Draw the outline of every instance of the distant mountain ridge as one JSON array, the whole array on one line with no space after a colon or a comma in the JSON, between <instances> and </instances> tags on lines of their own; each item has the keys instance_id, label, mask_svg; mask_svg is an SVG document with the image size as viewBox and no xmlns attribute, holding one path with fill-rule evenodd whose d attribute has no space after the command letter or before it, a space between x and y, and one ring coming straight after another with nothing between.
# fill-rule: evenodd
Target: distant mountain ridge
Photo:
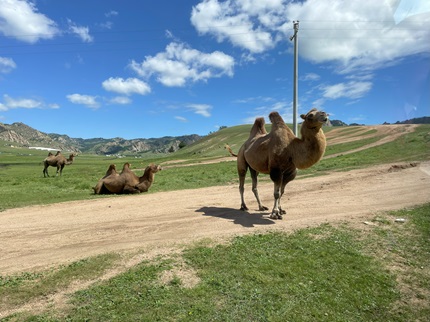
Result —
<instances>
[{"instance_id":1,"label":"distant mountain ridge","mask_svg":"<svg viewBox=\"0 0 430 322\"><path fill-rule=\"evenodd\" d=\"M6 124L0 123L0 140L6 141L26 147L41 147L63 151L67 151L79 153L114 154L130 154L150 152L157 153L164 153L177 151L181 147L193 143L202 137L196 134L173 137L169 136L158 138L151 138L147 139L141 138L128 140L121 138L114 138L110 139L98 138L87 139L77 138L72 138L67 135L41 132L21 122L10 124Z\"/></svg>"},{"instance_id":2,"label":"distant mountain ridge","mask_svg":"<svg viewBox=\"0 0 430 322\"><path fill-rule=\"evenodd\" d=\"M184 146L189 145L199 140L204 137L194 134L175 137L167 136L159 138L151 138L147 139L141 138L127 140L119 137L110 139L100 138L83 139L81 138L72 138L66 135L41 132L21 122L17 122L9 125L0 123L0 139L15 144L26 147L40 147L63 151L67 151L79 153L91 153L108 155L123 154L136 154L149 152L156 153L162 153L175 152ZM430 117L425 116L404 121L398 121L393 124L426 124L430 123ZM347 124L339 120L330 120L332 126L348 126ZM359 124L350 124L350 126Z\"/></svg>"}]
</instances>

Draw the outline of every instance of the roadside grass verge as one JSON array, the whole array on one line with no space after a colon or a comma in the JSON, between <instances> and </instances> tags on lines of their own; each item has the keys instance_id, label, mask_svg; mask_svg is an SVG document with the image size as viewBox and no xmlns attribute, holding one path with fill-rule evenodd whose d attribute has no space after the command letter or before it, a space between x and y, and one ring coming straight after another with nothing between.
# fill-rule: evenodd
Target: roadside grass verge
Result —
<instances>
[{"instance_id":1,"label":"roadside grass verge","mask_svg":"<svg viewBox=\"0 0 430 322\"><path fill-rule=\"evenodd\" d=\"M34 273L28 272L10 276L0 276L0 309L5 309L16 306L22 305L36 298L45 297L57 292L71 284L72 282L92 280L101 275L107 269L111 267L119 258L119 254L109 253L81 260L52 270Z\"/></svg>"},{"instance_id":2,"label":"roadside grass verge","mask_svg":"<svg viewBox=\"0 0 430 322\"><path fill-rule=\"evenodd\" d=\"M143 262L122 274L70 295L68 306L48 307L42 314L34 315L29 312L18 313L5 319L7 321L250 321L427 321L430 314L430 239L430 203L413 209L376 214L368 226L363 223L330 225L326 224L313 228L302 229L290 234L279 232L248 235L234 238L230 243L209 246L204 241L188 247L182 254L181 269L174 270L179 265L177 258L168 255ZM19 282L14 288L1 286L2 296L40 285L46 277L42 275ZM197 276L198 283L187 287L186 274L170 274L170 279L161 280L167 271L179 272L186 270ZM406 223L395 222L396 218L404 218Z\"/></svg>"}]
</instances>

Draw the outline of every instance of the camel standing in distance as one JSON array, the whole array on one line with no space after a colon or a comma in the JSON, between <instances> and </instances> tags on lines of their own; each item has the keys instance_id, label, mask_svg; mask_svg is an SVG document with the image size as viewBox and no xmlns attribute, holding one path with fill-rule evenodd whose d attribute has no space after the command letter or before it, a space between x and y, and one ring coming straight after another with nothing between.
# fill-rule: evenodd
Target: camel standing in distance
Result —
<instances>
[{"instance_id":1,"label":"camel standing in distance","mask_svg":"<svg viewBox=\"0 0 430 322\"><path fill-rule=\"evenodd\" d=\"M252 190L258 203L260 211L269 209L262 205L258 194L257 186L259 173L270 174L270 178L274 183L274 206L270 216L273 219L282 219L283 211L280 204L281 197L284 193L286 184L294 179L297 173L297 169L306 169L318 162L322 157L325 151L326 145L326 140L321 126L328 121L328 116L325 112L312 109L306 114L300 116L304 120L301 126L301 138L296 137L289 127L287 126L278 112L272 112L269 116L273 127L269 133L266 132L264 118L257 118L250 132L250 136L240 149L237 155L237 167L239 178L239 188L241 199L241 210L248 210L244 200L244 185L246 174L249 167L252 179Z\"/></svg>"},{"instance_id":2,"label":"camel standing in distance","mask_svg":"<svg viewBox=\"0 0 430 322\"><path fill-rule=\"evenodd\" d=\"M48 157L43 160L44 167L43 172L44 177L48 176L49 178L48 170L48 166L52 166L57 168L56 175L57 177L59 172L61 177L62 173L62 172L65 165L69 165L73 163L74 157L77 155L73 154L70 154L69 158L67 159L62 155L60 151L58 151L55 155L55 156L50 153L49 152Z\"/></svg>"},{"instance_id":3,"label":"camel standing in distance","mask_svg":"<svg viewBox=\"0 0 430 322\"><path fill-rule=\"evenodd\" d=\"M105 175L97 184L93 189L95 194L131 194L143 192L147 192L154 181L155 173L162 170L161 166L152 164L147 166L142 176L138 177L134 172L130 170L130 163L125 163L120 174L116 172L114 165L111 164Z\"/></svg>"}]
</instances>

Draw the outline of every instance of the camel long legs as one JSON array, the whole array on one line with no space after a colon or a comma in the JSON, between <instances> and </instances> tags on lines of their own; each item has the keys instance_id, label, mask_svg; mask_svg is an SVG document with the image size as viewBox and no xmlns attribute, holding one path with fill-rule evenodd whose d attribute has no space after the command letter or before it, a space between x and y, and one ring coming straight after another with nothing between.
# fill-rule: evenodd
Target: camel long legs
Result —
<instances>
[{"instance_id":1,"label":"camel long legs","mask_svg":"<svg viewBox=\"0 0 430 322\"><path fill-rule=\"evenodd\" d=\"M274 204L271 215L270 216L271 219L282 219L282 211L280 207L280 200L281 194L280 189L281 191L281 185L279 182L275 182L274 185Z\"/></svg>"},{"instance_id":2,"label":"camel long legs","mask_svg":"<svg viewBox=\"0 0 430 322\"><path fill-rule=\"evenodd\" d=\"M246 176L247 171L249 167L251 175L252 181L252 190L257 201L259 208L260 211L268 210L268 208L262 205L261 201L259 197L257 185L258 185L258 172L253 169L250 167L246 164L247 165L242 165L240 168L238 165L239 183L239 188L241 199L241 206L240 210L244 210L245 211L249 210L244 200L244 187Z\"/></svg>"},{"instance_id":3,"label":"camel long legs","mask_svg":"<svg viewBox=\"0 0 430 322\"><path fill-rule=\"evenodd\" d=\"M238 167L239 181L239 188L241 199L241 205L240 210L247 211L248 209L248 208L245 203L244 198L244 187L247 170L247 167L244 168L246 169L239 169Z\"/></svg>"},{"instance_id":4,"label":"camel long legs","mask_svg":"<svg viewBox=\"0 0 430 322\"><path fill-rule=\"evenodd\" d=\"M258 175L259 173L255 170L251 168L250 167L250 171L252 180L252 190L258 203L259 209L261 211L268 210L268 208L262 205L262 204L259 197L257 185L258 185Z\"/></svg>"},{"instance_id":5,"label":"camel long legs","mask_svg":"<svg viewBox=\"0 0 430 322\"><path fill-rule=\"evenodd\" d=\"M274 206L271 213L270 218L275 219L282 219L282 215L286 213L281 207L281 203L280 200L284 193L286 184L293 180L297 174L297 170L295 168L291 171L287 170L281 173L280 169L272 169L270 173L271 178L274 183Z\"/></svg>"}]
</instances>

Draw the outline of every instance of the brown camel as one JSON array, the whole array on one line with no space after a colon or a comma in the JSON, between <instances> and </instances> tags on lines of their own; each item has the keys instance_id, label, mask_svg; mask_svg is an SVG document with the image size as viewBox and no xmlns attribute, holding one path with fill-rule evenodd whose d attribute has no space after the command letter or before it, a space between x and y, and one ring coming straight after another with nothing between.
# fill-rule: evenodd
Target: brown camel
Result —
<instances>
[{"instance_id":1,"label":"brown camel","mask_svg":"<svg viewBox=\"0 0 430 322\"><path fill-rule=\"evenodd\" d=\"M104 187L103 182L104 179L110 177L108 178L112 179L115 177L119 176L119 175L116 170L116 166L115 164L111 164L106 172L105 176L104 176L100 179L95 187L93 187L95 194L107 194L111 193Z\"/></svg>"},{"instance_id":2,"label":"brown camel","mask_svg":"<svg viewBox=\"0 0 430 322\"><path fill-rule=\"evenodd\" d=\"M262 205L258 193L257 185L259 173L270 174L270 178L274 183L274 206L270 218L275 219L282 219L282 214L285 213L280 206L280 199L284 192L286 184L291 181L296 177L297 169L306 169L318 162L322 157L325 151L326 145L326 140L321 126L328 121L328 114L313 108L306 114L300 116L304 120L301 126L301 138L296 137L288 126L287 126L278 112L272 112L269 116L273 127L269 133L266 132L264 118L257 118L250 132L250 136L240 149L237 155L231 152L233 156L237 156L237 166L239 178L239 187L241 198L241 210L248 210L244 200L244 188L245 178L249 167L252 179L252 190L256 198L260 211L269 209Z\"/></svg>"},{"instance_id":3,"label":"brown camel","mask_svg":"<svg viewBox=\"0 0 430 322\"><path fill-rule=\"evenodd\" d=\"M57 176L59 172L61 177L62 173L62 172L65 165L69 165L73 163L74 157L77 155L73 154L70 154L69 158L67 159L62 155L60 151L58 151L55 156L50 153L49 152L48 157L43 160L44 167L43 171L44 177L48 176L49 178L48 170L48 166L52 166L57 168L56 175Z\"/></svg>"},{"instance_id":4,"label":"brown camel","mask_svg":"<svg viewBox=\"0 0 430 322\"><path fill-rule=\"evenodd\" d=\"M106 173L105 177L102 178L93 189L95 194L129 194L134 193L147 192L154 181L155 172L162 170L161 166L152 164L147 166L142 176L138 177L134 172L130 170L130 163L125 163L120 174L117 173L114 165L111 165Z\"/></svg>"}]
</instances>

